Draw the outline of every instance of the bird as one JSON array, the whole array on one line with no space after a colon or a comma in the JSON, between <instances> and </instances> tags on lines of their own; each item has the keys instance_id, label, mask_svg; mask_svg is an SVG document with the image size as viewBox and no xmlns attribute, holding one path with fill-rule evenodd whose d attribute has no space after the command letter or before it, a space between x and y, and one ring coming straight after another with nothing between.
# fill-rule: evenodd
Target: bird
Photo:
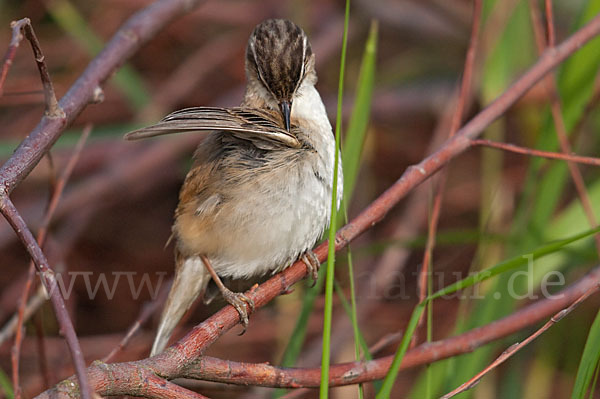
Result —
<instances>
[{"instance_id":1,"label":"bird","mask_svg":"<svg viewBox=\"0 0 600 399\"><path fill-rule=\"evenodd\" d=\"M251 279L281 271L300 258L305 264L315 281L320 263L311 250L330 224L335 156L339 162L336 207L340 204L343 192L341 158L327 114L316 84L315 56L304 30L287 19L269 19L257 25L250 35L245 54L246 91L240 106L228 108L202 106L175 111L156 124L126 134L124 139L133 140L174 133L191 132L205 132L205 136L195 151L193 164L186 176L180 192L172 229L175 258L175 276L161 316L151 355L164 351L176 325L199 295L205 296L207 284L212 279L226 301L236 309L245 332L254 303L246 294L229 290L221 279Z\"/></svg>"}]
</instances>

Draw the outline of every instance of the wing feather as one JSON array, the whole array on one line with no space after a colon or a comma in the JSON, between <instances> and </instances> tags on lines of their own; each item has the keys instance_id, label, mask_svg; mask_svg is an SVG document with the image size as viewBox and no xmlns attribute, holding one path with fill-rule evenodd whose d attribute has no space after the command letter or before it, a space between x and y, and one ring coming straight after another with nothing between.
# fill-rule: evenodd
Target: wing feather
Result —
<instances>
[{"instance_id":1,"label":"wing feather","mask_svg":"<svg viewBox=\"0 0 600 399\"><path fill-rule=\"evenodd\" d=\"M293 133L294 129L290 132L281 127L282 123L270 112L262 109L242 107L230 108L204 107L195 107L176 111L168 115L157 124L127 133L125 139L134 140L168 134L198 131L226 131L242 139L250 140L260 147L269 146L284 146L294 148L299 148L301 144Z\"/></svg>"}]
</instances>

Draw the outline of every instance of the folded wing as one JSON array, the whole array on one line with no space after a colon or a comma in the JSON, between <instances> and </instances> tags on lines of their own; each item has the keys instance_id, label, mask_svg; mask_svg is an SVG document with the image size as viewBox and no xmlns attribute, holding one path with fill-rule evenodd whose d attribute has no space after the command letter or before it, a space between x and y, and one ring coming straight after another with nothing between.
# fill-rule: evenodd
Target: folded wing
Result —
<instances>
[{"instance_id":1,"label":"folded wing","mask_svg":"<svg viewBox=\"0 0 600 399\"><path fill-rule=\"evenodd\" d=\"M294 126L290 133L282 127L282 122L273 114L263 109L241 107L231 108L203 107L195 107L177 111L170 114L157 124L127 133L125 139L134 140L168 134L199 131L226 131L241 139L249 140L260 148L269 148L281 146L295 148L299 148L301 144L294 134Z\"/></svg>"}]
</instances>

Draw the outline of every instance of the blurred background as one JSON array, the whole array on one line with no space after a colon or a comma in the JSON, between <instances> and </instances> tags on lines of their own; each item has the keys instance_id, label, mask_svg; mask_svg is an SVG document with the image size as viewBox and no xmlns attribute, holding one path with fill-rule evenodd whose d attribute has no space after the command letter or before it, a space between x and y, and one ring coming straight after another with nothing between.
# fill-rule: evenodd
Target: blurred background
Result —
<instances>
[{"instance_id":1,"label":"blurred background","mask_svg":"<svg viewBox=\"0 0 600 399\"><path fill-rule=\"evenodd\" d=\"M201 135L176 135L135 143L122 141L125 132L155 122L174 109L199 105L236 106L244 92L244 54L247 38L256 24L270 17L290 18L306 30L317 58L318 86L333 124L335 117L344 5L342 1L263 0L259 1L208 0L150 40L104 87L104 102L89 105L53 147L51 159L45 158L11 196L33 231L40 225L56 174L64 168L85 125L94 125L61 200L44 249L53 267L63 275L67 304L87 361L103 358L115 348L143 309L164 292L173 269L172 246L166 246L179 189ZM342 132L352 114L364 50L372 20L379 24L370 119L364 142L358 177L348 214L351 219L402 175L407 166L418 162L447 138L456 90L460 83L471 26L472 2L467 0L354 0L351 4ZM510 257L527 254L540 245L590 229L565 164L491 150L471 149L450 164L432 267L434 290ZM434 185L429 180L393 209L385 219L352 243L359 327L374 357L393 354L418 297L416 276L421 266ZM152 2L148 0L0 0L0 52L10 43L10 21L28 16L36 31L59 98L127 18ZM570 398L583 347L600 301L594 297L460 398ZM558 271L565 281L551 289L560 290L597 265L598 255L591 237L536 262L535 273L515 285L518 296L508 294L508 275L485 282L474 295L457 295L434 302L433 340L447 337L508 315L540 293L540 283L550 271ZM492 101L538 58L528 0L485 1L470 102L466 105L466 120ZM309 287L304 282L253 315L243 337L236 327L210 348L208 354L226 359L280 365ZM560 68L557 79L567 129L575 153L596 156L600 147L597 72L600 61L600 43L597 39ZM0 98L0 159L5 160L38 122L44 109L40 80L28 42L22 42ZM49 303L40 300L27 324L19 368L25 397L30 397L74 373ZM554 151L558 149L545 85L539 84L485 132L486 138ZM27 276L28 256L3 218L0 223L0 324L5 325L14 314ZM504 340L433 366L429 387L434 398L467 381L511 344L533 332L535 326ZM600 0L554 1L557 42L561 41L600 10ZM320 363L323 297L318 295L307 325L307 334L299 355L286 358L283 364L314 367ZM354 361L354 343L349 318L338 296L334 303L332 362ZM274 390L187 381L183 384L213 398L268 398ZM159 315L157 311L113 361L137 360L148 355ZM402 371L392 397L426 398L424 368ZM5 397L10 390L12 335L3 330L0 343L0 378ZM580 166L593 208L600 213L600 169ZM175 335L179 338L223 304L198 305ZM350 295L346 252L339 254L336 276L340 293ZM332 388L332 398L357 398L357 387ZM373 397L374 384L365 384L365 397ZM316 391L307 390L298 397L317 397Z\"/></svg>"}]
</instances>

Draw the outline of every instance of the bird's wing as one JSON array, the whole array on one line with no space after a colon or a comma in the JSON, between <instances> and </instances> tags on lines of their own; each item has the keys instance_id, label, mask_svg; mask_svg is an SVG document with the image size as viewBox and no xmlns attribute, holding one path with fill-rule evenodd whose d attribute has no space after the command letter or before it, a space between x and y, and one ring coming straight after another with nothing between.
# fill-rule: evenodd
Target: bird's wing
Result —
<instances>
[{"instance_id":1,"label":"bird's wing","mask_svg":"<svg viewBox=\"0 0 600 399\"><path fill-rule=\"evenodd\" d=\"M260 147L264 145L271 146L282 146L294 148L302 147L300 143L294 134L281 127L281 122L271 113L263 109L244 107L228 108L206 107L195 107L177 111L170 114L157 124L127 133L125 139L134 140L166 134L199 131L222 131L229 132L234 136L254 142Z\"/></svg>"}]
</instances>

